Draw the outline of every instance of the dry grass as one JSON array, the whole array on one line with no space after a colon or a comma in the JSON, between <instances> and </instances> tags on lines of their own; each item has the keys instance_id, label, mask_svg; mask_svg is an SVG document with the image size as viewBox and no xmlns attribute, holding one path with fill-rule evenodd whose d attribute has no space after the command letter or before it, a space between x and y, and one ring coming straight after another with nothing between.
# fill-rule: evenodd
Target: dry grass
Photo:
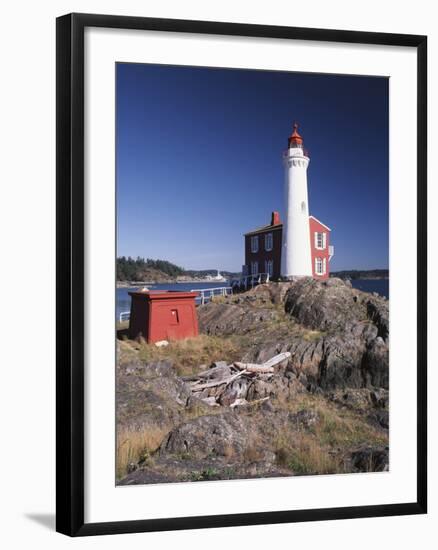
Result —
<instances>
[{"instance_id":1,"label":"dry grass","mask_svg":"<svg viewBox=\"0 0 438 550\"><path fill-rule=\"evenodd\" d=\"M309 341L315 341L320 339L324 334L322 331L308 329L304 329L303 333L302 335L304 340Z\"/></svg>"},{"instance_id":2,"label":"dry grass","mask_svg":"<svg viewBox=\"0 0 438 550\"><path fill-rule=\"evenodd\" d=\"M279 435L276 441L276 449L277 459L279 463L288 467L296 474L317 474L344 473L345 469L343 457L344 452L359 445L388 445L387 435L369 424L361 415L353 411L342 409L320 397L314 395L304 394L296 397L293 402L277 402L281 408L286 408L293 412L297 412L301 410L312 410L318 413L318 420L314 425L297 432L283 433Z\"/></svg>"},{"instance_id":3,"label":"dry grass","mask_svg":"<svg viewBox=\"0 0 438 550\"><path fill-rule=\"evenodd\" d=\"M263 450L257 446L249 445L250 446L246 447L243 453L243 458L244 462L249 463L258 461L263 459L264 455Z\"/></svg>"},{"instance_id":4,"label":"dry grass","mask_svg":"<svg viewBox=\"0 0 438 550\"><path fill-rule=\"evenodd\" d=\"M315 432L322 444L326 444L332 447L346 448L363 444L380 445L388 445L388 438L385 433L369 424L361 414L353 411L340 409L324 401L322 406L318 406L316 409L320 417L320 421L317 426Z\"/></svg>"},{"instance_id":5,"label":"dry grass","mask_svg":"<svg viewBox=\"0 0 438 550\"><path fill-rule=\"evenodd\" d=\"M128 466L132 463L136 463L140 460L144 460L148 458L150 454L157 450L170 428L149 427L142 430L132 430L125 427L120 427L117 433L117 449L116 460L117 478L119 479L125 476L128 472Z\"/></svg>"},{"instance_id":6,"label":"dry grass","mask_svg":"<svg viewBox=\"0 0 438 550\"><path fill-rule=\"evenodd\" d=\"M286 408L290 411L295 413L303 410L311 410L317 412L320 420L314 428L314 432L320 439L325 444L333 446L349 446L362 443L381 444L387 444L387 436L379 430L368 423L361 413L350 409L342 408L320 396L312 394L305 393L297 395L292 401L277 402L280 408Z\"/></svg>"},{"instance_id":7,"label":"dry grass","mask_svg":"<svg viewBox=\"0 0 438 550\"><path fill-rule=\"evenodd\" d=\"M227 338L204 335L170 342L168 346L159 348L152 344L132 342L137 349L141 360L148 362L152 362L162 360L167 360L171 362L176 370L178 375L183 376L195 373L201 365L210 365L212 362L222 360L230 362L240 359L240 354L238 345L234 342L232 338Z\"/></svg>"},{"instance_id":8,"label":"dry grass","mask_svg":"<svg viewBox=\"0 0 438 550\"><path fill-rule=\"evenodd\" d=\"M296 474L324 474L341 473L344 469L341 461L337 458L330 454L330 450L322 445L313 434L302 432L293 435L293 439L285 440L284 436L277 442L278 444L276 451L277 459L279 463L289 468Z\"/></svg>"}]
</instances>

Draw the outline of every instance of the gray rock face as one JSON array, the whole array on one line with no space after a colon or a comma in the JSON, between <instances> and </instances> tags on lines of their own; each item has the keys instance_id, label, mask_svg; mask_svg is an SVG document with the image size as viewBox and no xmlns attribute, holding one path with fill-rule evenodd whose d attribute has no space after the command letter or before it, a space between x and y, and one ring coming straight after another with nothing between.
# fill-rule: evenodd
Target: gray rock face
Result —
<instances>
[{"instance_id":1,"label":"gray rock face","mask_svg":"<svg viewBox=\"0 0 438 550\"><path fill-rule=\"evenodd\" d=\"M158 362L145 365L139 363L129 364L120 369L117 378L117 419L119 426L123 425L133 429L139 429L148 426L161 427L173 424L183 418L187 407L195 406L209 412L209 407L193 397L189 387L182 379L178 377L170 364L166 362ZM135 365L135 372L131 371Z\"/></svg>"},{"instance_id":2,"label":"gray rock face","mask_svg":"<svg viewBox=\"0 0 438 550\"><path fill-rule=\"evenodd\" d=\"M373 330L369 337L381 336L385 341L389 334L389 312L388 303L386 299L353 289L350 285L340 279L332 278L322 282L307 278L303 278L291 285L285 296L285 310L302 324L311 328L328 331L333 330L337 331L342 329L359 330L352 328L366 321L370 322L367 327L374 325L377 331Z\"/></svg>"},{"instance_id":3,"label":"gray rock face","mask_svg":"<svg viewBox=\"0 0 438 550\"><path fill-rule=\"evenodd\" d=\"M363 358L363 365L364 385L384 388L388 388L389 384L388 351L388 346L381 337L378 337L368 345Z\"/></svg>"},{"instance_id":4,"label":"gray rock face","mask_svg":"<svg viewBox=\"0 0 438 550\"><path fill-rule=\"evenodd\" d=\"M337 390L329 394L328 396L330 400L342 406L362 412L370 409L370 408L379 410L388 408L388 400L389 394L388 390L383 389L373 390L367 388L355 389L350 388L344 391Z\"/></svg>"},{"instance_id":5,"label":"gray rock face","mask_svg":"<svg viewBox=\"0 0 438 550\"><path fill-rule=\"evenodd\" d=\"M249 446L251 433L247 425L240 416L234 413L229 414L202 416L173 429L160 447L160 454L182 456L186 455L198 459L206 458L212 456L227 456L242 455L245 448Z\"/></svg>"},{"instance_id":6,"label":"gray rock face","mask_svg":"<svg viewBox=\"0 0 438 550\"><path fill-rule=\"evenodd\" d=\"M303 325L310 328L325 331L337 331L345 329L350 324L355 324L359 321L367 318L367 307L359 292L346 285L342 280L334 278L322 282L309 278L303 278L294 282L290 287L285 296L285 311Z\"/></svg>"},{"instance_id":7,"label":"gray rock face","mask_svg":"<svg viewBox=\"0 0 438 550\"><path fill-rule=\"evenodd\" d=\"M255 334L254 344L244 357L246 361L262 362L283 350L291 353L288 369L293 371L305 386L312 391L319 388L325 391L334 389L372 387L389 388L388 368L389 310L387 300L355 289L340 279L332 278L322 282L309 278L302 278L292 282L264 284L237 298L221 304L209 303L198 310L201 331L211 334L226 335ZM281 321L281 315L291 318L301 328L316 331L309 339L293 330L272 329L277 321ZM254 387L254 394L262 394L260 390Z\"/></svg>"},{"instance_id":8,"label":"gray rock face","mask_svg":"<svg viewBox=\"0 0 438 550\"><path fill-rule=\"evenodd\" d=\"M267 451L273 446L273 442L279 434L294 433L311 428L320 420L317 412L312 410L302 410L296 413L290 413L286 411L272 411L264 410L261 415L254 417L237 411L198 417L173 429L162 443L159 450L160 457L173 457L193 460L212 458L234 460L241 461L247 459L250 453L252 460L268 460Z\"/></svg>"},{"instance_id":9,"label":"gray rock face","mask_svg":"<svg viewBox=\"0 0 438 550\"><path fill-rule=\"evenodd\" d=\"M198 318L200 331L206 334L213 335L231 335L237 332L242 334L258 326L261 322L272 321L277 317L276 311L271 308L252 308L242 305L215 303L210 303L198 308Z\"/></svg>"},{"instance_id":10,"label":"gray rock face","mask_svg":"<svg viewBox=\"0 0 438 550\"><path fill-rule=\"evenodd\" d=\"M366 302L367 306L367 315L370 320L377 326L378 330L378 335L388 344L389 332L389 312L388 301L380 299L376 299L373 297Z\"/></svg>"},{"instance_id":11,"label":"gray rock face","mask_svg":"<svg viewBox=\"0 0 438 550\"><path fill-rule=\"evenodd\" d=\"M229 463L213 457L206 459L190 459L160 458L160 469L144 467L132 472L119 482L120 485L138 485L136 484L188 481L194 482L232 479L247 479L265 477L263 478L286 476L291 474L290 470L274 463L275 453L266 453L266 460L251 461L236 463Z\"/></svg>"},{"instance_id":12,"label":"gray rock face","mask_svg":"<svg viewBox=\"0 0 438 550\"><path fill-rule=\"evenodd\" d=\"M351 458L352 470L358 472L377 472L388 471L389 467L389 447L367 447L358 450L351 453Z\"/></svg>"},{"instance_id":13,"label":"gray rock face","mask_svg":"<svg viewBox=\"0 0 438 550\"><path fill-rule=\"evenodd\" d=\"M283 400L291 400L296 394L305 392L306 390L302 383L297 380L295 376L292 378L280 374L272 377L268 380L257 379L249 386L246 398L250 401L261 399L267 397L272 397Z\"/></svg>"}]
</instances>

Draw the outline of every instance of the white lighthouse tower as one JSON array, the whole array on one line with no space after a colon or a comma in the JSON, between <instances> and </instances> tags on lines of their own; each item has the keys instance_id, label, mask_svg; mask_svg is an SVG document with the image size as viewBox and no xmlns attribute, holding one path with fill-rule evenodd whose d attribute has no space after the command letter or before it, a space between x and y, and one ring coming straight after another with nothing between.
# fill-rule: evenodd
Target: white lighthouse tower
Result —
<instances>
[{"instance_id":1,"label":"white lighthouse tower","mask_svg":"<svg viewBox=\"0 0 438 550\"><path fill-rule=\"evenodd\" d=\"M292 135L288 138L288 148L283 157L285 173L285 218L283 228L281 262L281 277L286 278L312 276L311 247L310 239L307 179L307 168L310 160L303 150L303 140L297 130L298 126L295 122Z\"/></svg>"}]
</instances>

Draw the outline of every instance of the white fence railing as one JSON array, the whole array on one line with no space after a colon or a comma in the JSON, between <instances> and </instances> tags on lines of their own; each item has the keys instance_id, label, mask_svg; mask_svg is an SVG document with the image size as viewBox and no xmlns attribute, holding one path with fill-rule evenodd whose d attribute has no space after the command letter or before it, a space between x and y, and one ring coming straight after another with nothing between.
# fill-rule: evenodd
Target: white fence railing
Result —
<instances>
[{"instance_id":1,"label":"white fence railing","mask_svg":"<svg viewBox=\"0 0 438 550\"><path fill-rule=\"evenodd\" d=\"M228 295L232 294L232 287L219 287L204 289L192 289L191 292L197 292L201 295L199 297L201 305L205 304L208 301L215 297L222 296L224 297Z\"/></svg>"},{"instance_id":2,"label":"white fence railing","mask_svg":"<svg viewBox=\"0 0 438 550\"><path fill-rule=\"evenodd\" d=\"M124 312L120 312L119 315L119 321L120 323L124 321L126 321L130 319L130 311L126 311Z\"/></svg>"},{"instance_id":3,"label":"white fence railing","mask_svg":"<svg viewBox=\"0 0 438 550\"><path fill-rule=\"evenodd\" d=\"M238 287L237 288L242 290L246 290L250 288L253 288L259 284L265 283L269 282L270 278L269 273L261 273L254 275L249 275L243 276L236 280L232 281L232 288Z\"/></svg>"}]
</instances>

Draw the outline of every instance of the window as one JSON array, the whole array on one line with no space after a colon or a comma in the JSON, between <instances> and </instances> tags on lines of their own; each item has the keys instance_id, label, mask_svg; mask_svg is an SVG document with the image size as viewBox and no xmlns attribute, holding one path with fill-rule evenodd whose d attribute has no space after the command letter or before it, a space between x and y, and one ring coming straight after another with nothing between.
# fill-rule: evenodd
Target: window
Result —
<instances>
[{"instance_id":1,"label":"window","mask_svg":"<svg viewBox=\"0 0 438 550\"><path fill-rule=\"evenodd\" d=\"M267 251L271 251L273 247L273 234L271 233L267 233L265 236L265 250Z\"/></svg>"},{"instance_id":2,"label":"window","mask_svg":"<svg viewBox=\"0 0 438 550\"><path fill-rule=\"evenodd\" d=\"M315 248L322 250L326 248L326 233L324 232L315 232Z\"/></svg>"},{"instance_id":3,"label":"window","mask_svg":"<svg viewBox=\"0 0 438 550\"><path fill-rule=\"evenodd\" d=\"M257 275L259 270L258 269L258 262L254 261L256 262L251 262L251 275Z\"/></svg>"},{"instance_id":4,"label":"window","mask_svg":"<svg viewBox=\"0 0 438 550\"><path fill-rule=\"evenodd\" d=\"M273 260L269 260L265 261L265 273L267 273L271 278L273 274Z\"/></svg>"},{"instance_id":5,"label":"window","mask_svg":"<svg viewBox=\"0 0 438 550\"><path fill-rule=\"evenodd\" d=\"M258 236L258 235L251 237L251 252L254 253L258 252L259 247Z\"/></svg>"},{"instance_id":6,"label":"window","mask_svg":"<svg viewBox=\"0 0 438 550\"><path fill-rule=\"evenodd\" d=\"M315 258L315 273L318 275L324 275L326 272L326 259L324 258L325 259L319 257Z\"/></svg>"},{"instance_id":7,"label":"window","mask_svg":"<svg viewBox=\"0 0 438 550\"><path fill-rule=\"evenodd\" d=\"M171 312L171 317L170 324L175 325L179 324L179 319L178 310L176 309L172 309Z\"/></svg>"},{"instance_id":8,"label":"window","mask_svg":"<svg viewBox=\"0 0 438 550\"><path fill-rule=\"evenodd\" d=\"M304 212L306 211L306 205L305 201L302 201L301 206L301 211Z\"/></svg>"}]
</instances>

